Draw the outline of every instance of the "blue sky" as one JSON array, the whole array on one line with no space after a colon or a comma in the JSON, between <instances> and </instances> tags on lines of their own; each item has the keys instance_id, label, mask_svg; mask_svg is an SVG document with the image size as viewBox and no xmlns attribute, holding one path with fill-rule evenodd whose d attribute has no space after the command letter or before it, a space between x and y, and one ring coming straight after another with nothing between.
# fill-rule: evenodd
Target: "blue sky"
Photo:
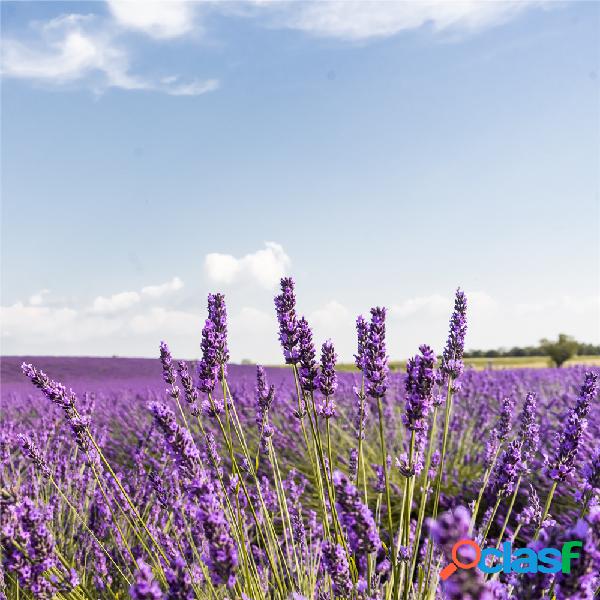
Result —
<instances>
[{"instance_id":1,"label":"blue sky","mask_svg":"<svg viewBox=\"0 0 600 600\"><path fill-rule=\"evenodd\" d=\"M280 274L295 276L300 310L314 325L317 341L332 337L342 358L349 359L354 348L353 318L375 304L389 307L389 354L405 358L425 341L441 351L454 288L465 288L472 306L468 348L535 344L539 338L565 332L590 342L600 342L599 162L599 5L595 3L447 3L245 3L125 2L114 0L108 3L2 2L2 353L155 356L159 339L167 339L176 355L197 357L207 291L224 290L229 301L232 357L271 362L279 360L271 300Z\"/></svg>"}]
</instances>

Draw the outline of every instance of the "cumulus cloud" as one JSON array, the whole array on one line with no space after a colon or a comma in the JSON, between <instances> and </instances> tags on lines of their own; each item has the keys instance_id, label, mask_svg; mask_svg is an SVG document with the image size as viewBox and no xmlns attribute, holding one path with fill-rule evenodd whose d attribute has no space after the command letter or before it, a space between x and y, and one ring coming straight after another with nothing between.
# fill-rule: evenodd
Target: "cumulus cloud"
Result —
<instances>
[{"instance_id":1,"label":"cumulus cloud","mask_svg":"<svg viewBox=\"0 0 600 600\"><path fill-rule=\"evenodd\" d=\"M43 289L31 295L29 299L29 304L33 306L38 306L44 304L44 298L51 292L47 289Z\"/></svg>"},{"instance_id":2,"label":"cumulus cloud","mask_svg":"<svg viewBox=\"0 0 600 600\"><path fill-rule=\"evenodd\" d=\"M338 38L348 40L367 40L371 38L388 37L404 31L429 26L435 31L476 31L504 23L528 8L543 3L524 0L516 2L469 0L454 2L443 0L427 0L416 2L395 2L385 1L365 2L361 0L349 0L342 2L303 2L287 5L287 10L278 14L279 23L285 26L319 36Z\"/></svg>"},{"instance_id":3,"label":"cumulus cloud","mask_svg":"<svg viewBox=\"0 0 600 600\"><path fill-rule=\"evenodd\" d=\"M141 298L137 292L121 292L107 297L99 296L95 298L90 308L90 312L95 313L113 313L126 310L139 303Z\"/></svg>"},{"instance_id":4,"label":"cumulus cloud","mask_svg":"<svg viewBox=\"0 0 600 600\"><path fill-rule=\"evenodd\" d=\"M210 281L216 284L230 285L237 282L248 281L256 282L265 289L272 289L276 287L280 278L285 275L291 264L291 260L280 244L273 242L265 242L265 248L238 258L229 254L213 253L206 255L204 262L205 273Z\"/></svg>"},{"instance_id":5,"label":"cumulus cloud","mask_svg":"<svg viewBox=\"0 0 600 600\"><path fill-rule=\"evenodd\" d=\"M68 14L42 24L36 23L32 25L36 38L25 42L7 37L2 41L2 76L36 81L51 85L62 85L84 82L98 92L111 87L129 90L141 90L161 92L177 96L198 95L218 89L219 83L216 79L186 81L175 75L159 78L131 74L129 50L117 41L114 31L95 15Z\"/></svg>"},{"instance_id":6,"label":"cumulus cloud","mask_svg":"<svg viewBox=\"0 0 600 600\"><path fill-rule=\"evenodd\" d=\"M162 284L143 287L141 291L141 294L151 297L156 298L163 296L182 289L183 285L184 285L182 281L179 277L175 277L170 281Z\"/></svg>"},{"instance_id":7,"label":"cumulus cloud","mask_svg":"<svg viewBox=\"0 0 600 600\"><path fill-rule=\"evenodd\" d=\"M108 0L109 9L116 20L122 26L143 32L155 38L162 39L173 38L188 34L197 28L196 15L198 4L185 0L163 0L159 1L137 0Z\"/></svg>"}]
</instances>

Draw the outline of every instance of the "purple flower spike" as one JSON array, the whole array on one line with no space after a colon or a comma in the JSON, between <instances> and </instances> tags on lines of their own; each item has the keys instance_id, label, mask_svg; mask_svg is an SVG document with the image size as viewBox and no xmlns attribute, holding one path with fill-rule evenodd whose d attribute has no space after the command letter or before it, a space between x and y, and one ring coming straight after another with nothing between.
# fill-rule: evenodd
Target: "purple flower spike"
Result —
<instances>
[{"instance_id":1,"label":"purple flower spike","mask_svg":"<svg viewBox=\"0 0 600 600\"><path fill-rule=\"evenodd\" d=\"M153 402L149 406L156 423L162 431L168 446L183 474L189 479L195 474L200 465L200 455L193 439L188 430L177 423L174 415L170 408L159 402Z\"/></svg>"},{"instance_id":2,"label":"purple flower spike","mask_svg":"<svg viewBox=\"0 0 600 600\"><path fill-rule=\"evenodd\" d=\"M354 355L356 367L362 371L364 370L366 350L369 336L369 325L362 315L358 316L356 321L357 339L357 354Z\"/></svg>"},{"instance_id":3,"label":"purple flower spike","mask_svg":"<svg viewBox=\"0 0 600 600\"><path fill-rule=\"evenodd\" d=\"M495 469L495 476L493 480L492 493L495 496L499 496L506 497L513 493L518 477L523 471L523 467L521 455L521 445L519 440L513 440L504 451Z\"/></svg>"},{"instance_id":4,"label":"purple flower spike","mask_svg":"<svg viewBox=\"0 0 600 600\"><path fill-rule=\"evenodd\" d=\"M441 371L447 377L458 378L462 373L464 368L463 359L465 335L467 328L466 312L467 308L467 299L465 293L458 288L455 297L454 311L451 317L449 335L446 346L443 353L441 364Z\"/></svg>"},{"instance_id":5,"label":"purple flower spike","mask_svg":"<svg viewBox=\"0 0 600 600\"><path fill-rule=\"evenodd\" d=\"M380 398L384 396L387 389L388 361L388 357L386 353L385 336L385 323L386 309L381 307L371 308L371 321L369 327L369 334L366 349L364 364L364 375L367 381L367 394L373 398Z\"/></svg>"},{"instance_id":6,"label":"purple flower spike","mask_svg":"<svg viewBox=\"0 0 600 600\"><path fill-rule=\"evenodd\" d=\"M50 478L51 473L45 458L30 436L23 434L19 434L18 437L20 443L25 454L27 454L34 464L35 466L46 479Z\"/></svg>"},{"instance_id":7,"label":"purple flower spike","mask_svg":"<svg viewBox=\"0 0 600 600\"><path fill-rule=\"evenodd\" d=\"M198 367L199 389L203 392L208 393L212 393L216 384L219 372L219 364L217 358L217 349L218 339L215 324L208 318L202 331L202 339L201 346L203 355Z\"/></svg>"},{"instance_id":8,"label":"purple flower spike","mask_svg":"<svg viewBox=\"0 0 600 600\"><path fill-rule=\"evenodd\" d=\"M523 409L520 418L520 429L519 434L522 444L521 450L523 462L528 466L537 454L539 443L539 426L537 422L536 407L536 394L532 393L528 393L526 397Z\"/></svg>"},{"instance_id":9,"label":"purple flower spike","mask_svg":"<svg viewBox=\"0 0 600 600\"><path fill-rule=\"evenodd\" d=\"M164 341L160 341L160 360L162 365L163 373L163 378L166 383L170 385L174 384L176 380L174 371L173 366L172 356L168 346Z\"/></svg>"},{"instance_id":10,"label":"purple flower spike","mask_svg":"<svg viewBox=\"0 0 600 600\"><path fill-rule=\"evenodd\" d=\"M303 316L298 322L297 333L298 331L299 361L300 365L298 370L301 387L306 392L311 392L315 390L317 386L318 373L315 359L316 353L315 348L313 343L312 332L306 319Z\"/></svg>"},{"instance_id":11,"label":"purple flower spike","mask_svg":"<svg viewBox=\"0 0 600 600\"><path fill-rule=\"evenodd\" d=\"M349 566L344 548L339 544L334 544L327 539L322 545L323 563L326 571L331 578L333 591L336 596L343 597L349 597L353 589L353 585L350 577Z\"/></svg>"},{"instance_id":12,"label":"purple flower spike","mask_svg":"<svg viewBox=\"0 0 600 600\"><path fill-rule=\"evenodd\" d=\"M131 586L129 590L130 597L134 600L162 600L164 596L158 583L154 578L151 567L141 559L137 559L138 569L135 574L135 581Z\"/></svg>"},{"instance_id":13,"label":"purple flower spike","mask_svg":"<svg viewBox=\"0 0 600 600\"><path fill-rule=\"evenodd\" d=\"M208 317L214 325L214 329L215 339L214 346L217 364L222 367L225 368L229 358L229 353L227 343L227 315L224 295L220 293L208 294Z\"/></svg>"},{"instance_id":14,"label":"purple flower spike","mask_svg":"<svg viewBox=\"0 0 600 600\"><path fill-rule=\"evenodd\" d=\"M323 343L321 353L321 372L319 376L319 390L325 397L332 396L337 388L337 376L335 371L335 367L337 358L332 342L329 340Z\"/></svg>"},{"instance_id":15,"label":"purple flower spike","mask_svg":"<svg viewBox=\"0 0 600 600\"><path fill-rule=\"evenodd\" d=\"M298 325L296 317L296 300L294 290L294 280L289 277L280 279L281 293L274 299L279 326L279 339L283 349L286 364L296 364L299 358L298 339Z\"/></svg>"},{"instance_id":16,"label":"purple flower spike","mask_svg":"<svg viewBox=\"0 0 600 600\"><path fill-rule=\"evenodd\" d=\"M230 526L224 513L222 504L213 483L208 477L202 475L192 483L190 492L198 504L197 518L202 525L207 544L207 555L205 559L214 585L225 584L232 589L236 582L236 572L239 560L236 545L231 535Z\"/></svg>"},{"instance_id":17,"label":"purple flower spike","mask_svg":"<svg viewBox=\"0 0 600 600\"><path fill-rule=\"evenodd\" d=\"M433 389L435 382L434 368L436 361L436 355L428 345L423 345L419 347L421 354L409 359L406 369L407 375L405 386L406 392L405 413L402 418L405 425L410 431L427 431L427 417L433 402Z\"/></svg>"},{"instance_id":18,"label":"purple flower spike","mask_svg":"<svg viewBox=\"0 0 600 600\"><path fill-rule=\"evenodd\" d=\"M381 548L381 542L373 515L370 509L361 501L359 492L346 476L338 470L333 473L333 481L336 492L336 508L342 524L346 530L350 547L355 554L362 557Z\"/></svg>"},{"instance_id":19,"label":"purple flower spike","mask_svg":"<svg viewBox=\"0 0 600 600\"><path fill-rule=\"evenodd\" d=\"M592 399L596 396L598 389L598 373L588 372L585 376L585 380L582 386L575 406L570 412L565 426L558 438L558 444L553 458L547 467L548 476L555 481L564 481L574 468L581 444L584 432L587 427L587 419Z\"/></svg>"}]
</instances>

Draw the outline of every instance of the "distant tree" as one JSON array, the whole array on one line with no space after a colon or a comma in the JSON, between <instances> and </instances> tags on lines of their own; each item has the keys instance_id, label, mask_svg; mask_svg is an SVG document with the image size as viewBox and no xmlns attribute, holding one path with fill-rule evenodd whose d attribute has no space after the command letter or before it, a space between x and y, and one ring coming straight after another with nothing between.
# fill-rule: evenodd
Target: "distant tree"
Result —
<instances>
[{"instance_id":1,"label":"distant tree","mask_svg":"<svg viewBox=\"0 0 600 600\"><path fill-rule=\"evenodd\" d=\"M579 347L579 344L573 337L560 333L557 341L552 341L545 339L540 340L540 348L553 360L557 367L561 367L566 361L575 355Z\"/></svg>"},{"instance_id":2,"label":"distant tree","mask_svg":"<svg viewBox=\"0 0 600 600\"><path fill-rule=\"evenodd\" d=\"M241 360L241 364L244 365L253 365L254 363L252 360L245 358Z\"/></svg>"}]
</instances>

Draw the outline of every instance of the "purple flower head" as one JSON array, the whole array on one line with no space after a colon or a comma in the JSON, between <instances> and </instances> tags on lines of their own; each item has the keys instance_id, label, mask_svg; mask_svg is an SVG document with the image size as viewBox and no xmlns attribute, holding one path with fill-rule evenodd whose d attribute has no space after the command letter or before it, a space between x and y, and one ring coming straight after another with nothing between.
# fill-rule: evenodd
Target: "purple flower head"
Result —
<instances>
[{"instance_id":1,"label":"purple flower head","mask_svg":"<svg viewBox=\"0 0 600 600\"><path fill-rule=\"evenodd\" d=\"M35 466L45 479L50 479L51 473L45 458L35 443L30 436L23 434L19 434L18 438L24 453L31 459Z\"/></svg>"},{"instance_id":2,"label":"purple flower head","mask_svg":"<svg viewBox=\"0 0 600 600\"><path fill-rule=\"evenodd\" d=\"M219 341L215 325L211 319L207 319L203 328L201 345L202 353L202 358L198 366L199 388L202 392L208 393L212 393L219 375L218 348Z\"/></svg>"},{"instance_id":3,"label":"purple flower head","mask_svg":"<svg viewBox=\"0 0 600 600\"><path fill-rule=\"evenodd\" d=\"M354 357L356 366L360 371L364 371L366 350L369 336L369 325L362 315L359 315L356 320L357 342L357 353Z\"/></svg>"},{"instance_id":4,"label":"purple flower head","mask_svg":"<svg viewBox=\"0 0 600 600\"><path fill-rule=\"evenodd\" d=\"M344 548L339 544L334 544L327 539L322 545L322 558L325 571L331 576L333 593L338 597L349 597L353 589L353 585L350 576L349 565Z\"/></svg>"},{"instance_id":5,"label":"purple flower head","mask_svg":"<svg viewBox=\"0 0 600 600\"><path fill-rule=\"evenodd\" d=\"M236 545L231 535L230 525L225 515L221 501L212 481L202 473L191 485L190 493L198 505L197 518L202 525L207 544L207 551L204 559L207 564L213 584L225 584L232 589L236 581L236 572L239 560Z\"/></svg>"},{"instance_id":6,"label":"purple flower head","mask_svg":"<svg viewBox=\"0 0 600 600\"><path fill-rule=\"evenodd\" d=\"M279 326L279 339L283 349L286 364L296 364L299 358L298 339L298 325L296 317L296 301L294 289L294 281L291 277L281 278L281 294L277 295L274 300Z\"/></svg>"},{"instance_id":7,"label":"purple flower head","mask_svg":"<svg viewBox=\"0 0 600 600\"><path fill-rule=\"evenodd\" d=\"M442 514L435 520L428 519L429 528L435 542L442 552L447 563L451 561L452 549L455 543L469 537L470 512L465 508L460 506L455 509ZM460 569L443 583L444 597L450 600L463 600L467 599L492 600L493 596L487 589L480 571L476 569ZM459 558L467 563L476 558L474 549L469 546L461 548Z\"/></svg>"},{"instance_id":8,"label":"purple flower head","mask_svg":"<svg viewBox=\"0 0 600 600\"><path fill-rule=\"evenodd\" d=\"M521 445L519 440L512 440L503 452L495 469L492 487L492 495L497 496L506 497L513 493L518 477L523 471L523 465L521 455Z\"/></svg>"},{"instance_id":9,"label":"purple flower head","mask_svg":"<svg viewBox=\"0 0 600 600\"><path fill-rule=\"evenodd\" d=\"M321 392L325 397L332 396L337 388L337 376L335 371L335 367L337 358L332 342L329 340L323 343L321 351L321 371L318 380L320 393Z\"/></svg>"},{"instance_id":10,"label":"purple flower head","mask_svg":"<svg viewBox=\"0 0 600 600\"><path fill-rule=\"evenodd\" d=\"M564 481L573 470L585 431L587 427L587 417L589 412L591 400L596 396L598 388L598 374L590 372L585 374L585 379L575 405L568 415L567 421L560 434L554 456L547 466L547 472L550 478L556 481Z\"/></svg>"},{"instance_id":11,"label":"purple flower head","mask_svg":"<svg viewBox=\"0 0 600 600\"><path fill-rule=\"evenodd\" d=\"M176 380L175 375L171 353L167 344L163 340L160 343L160 359L163 371L163 378L166 383L170 385L174 384Z\"/></svg>"},{"instance_id":12,"label":"purple flower head","mask_svg":"<svg viewBox=\"0 0 600 600\"><path fill-rule=\"evenodd\" d=\"M185 361L178 361L178 371L185 394L186 400L191 406L193 411L198 399L198 392L194 384L187 365Z\"/></svg>"},{"instance_id":13,"label":"purple flower head","mask_svg":"<svg viewBox=\"0 0 600 600\"><path fill-rule=\"evenodd\" d=\"M436 357L432 349L425 344L419 347L421 354L409 359L406 369L407 375L405 386L406 392L405 413L402 418L405 425L410 431L425 431L427 427L427 419L433 400L433 389L435 382L434 366L436 361Z\"/></svg>"},{"instance_id":14,"label":"purple flower head","mask_svg":"<svg viewBox=\"0 0 600 600\"><path fill-rule=\"evenodd\" d=\"M521 524L524 527L532 525L535 529L539 526L542 515L542 508L535 488L530 483L530 490L528 502L517 517L517 522Z\"/></svg>"},{"instance_id":15,"label":"purple flower head","mask_svg":"<svg viewBox=\"0 0 600 600\"><path fill-rule=\"evenodd\" d=\"M164 596L160 587L153 575L151 567L141 559L137 559L138 568L135 574L135 580L129 590L130 597L134 600L162 600Z\"/></svg>"},{"instance_id":16,"label":"purple flower head","mask_svg":"<svg viewBox=\"0 0 600 600\"><path fill-rule=\"evenodd\" d=\"M26 497L17 503L2 504L0 540L3 549L2 564L5 570L13 576L22 588L30 590L34 598L51 599L58 590L54 582L47 580L45 576L48 570L61 567L55 555L55 546L53 537L50 531L52 519L52 510L49 506L38 508L30 498Z\"/></svg>"},{"instance_id":17,"label":"purple flower head","mask_svg":"<svg viewBox=\"0 0 600 600\"><path fill-rule=\"evenodd\" d=\"M297 326L299 355L299 361L300 365L298 370L301 387L306 392L311 392L315 390L317 386L318 373L315 359L316 353L315 348L313 343L312 332L306 319L303 316L298 322Z\"/></svg>"},{"instance_id":18,"label":"purple flower head","mask_svg":"<svg viewBox=\"0 0 600 600\"><path fill-rule=\"evenodd\" d=\"M64 385L52 380L42 371L37 369L30 364L22 363L21 367L22 371L31 381L36 387L40 389L49 400L60 407L68 414L74 407L75 396L72 390L67 391Z\"/></svg>"},{"instance_id":19,"label":"purple flower head","mask_svg":"<svg viewBox=\"0 0 600 600\"><path fill-rule=\"evenodd\" d=\"M357 482L358 468L358 452L357 448L353 447L349 450L348 470L350 479Z\"/></svg>"},{"instance_id":20,"label":"purple flower head","mask_svg":"<svg viewBox=\"0 0 600 600\"><path fill-rule=\"evenodd\" d=\"M179 468L186 478L192 478L200 466L200 455L193 439L188 430L177 423L174 415L170 408L164 404L159 402L153 402L148 406L154 417L156 423L163 433L168 447L175 459Z\"/></svg>"},{"instance_id":21,"label":"purple flower head","mask_svg":"<svg viewBox=\"0 0 600 600\"><path fill-rule=\"evenodd\" d=\"M265 453L268 448L266 441L275 432L269 423L269 410L274 400L275 390L274 385L268 386L264 369L262 366L257 366L256 405L257 403L256 422L259 428L261 447Z\"/></svg>"},{"instance_id":22,"label":"purple flower head","mask_svg":"<svg viewBox=\"0 0 600 600\"><path fill-rule=\"evenodd\" d=\"M374 398L380 398L384 396L387 389L388 361L388 357L386 353L385 336L385 323L386 309L381 307L371 308L371 321L369 327L369 334L365 352L363 373L367 381L367 394Z\"/></svg>"},{"instance_id":23,"label":"purple flower head","mask_svg":"<svg viewBox=\"0 0 600 600\"><path fill-rule=\"evenodd\" d=\"M600 446L594 450L589 462L588 460L582 469L583 481L582 489L577 492L576 497L579 500L588 500L595 505L599 503L600 499Z\"/></svg>"},{"instance_id":24,"label":"purple flower head","mask_svg":"<svg viewBox=\"0 0 600 600\"><path fill-rule=\"evenodd\" d=\"M512 398L507 396L503 399L502 408L498 424L496 428L496 435L499 442L504 442L508 437L512 428L511 423L514 407L514 402Z\"/></svg>"},{"instance_id":25,"label":"purple flower head","mask_svg":"<svg viewBox=\"0 0 600 600\"><path fill-rule=\"evenodd\" d=\"M227 343L227 315L224 295L220 293L208 294L208 318L214 325L214 337L215 335L214 348L216 357L216 361L219 366L225 368L229 358L229 353Z\"/></svg>"},{"instance_id":26,"label":"purple flower head","mask_svg":"<svg viewBox=\"0 0 600 600\"><path fill-rule=\"evenodd\" d=\"M537 422L536 405L536 394L532 393L528 393L526 397L522 412L520 418L520 428L519 435L522 445L521 450L523 462L529 466L538 451L539 441L539 426Z\"/></svg>"},{"instance_id":27,"label":"purple flower head","mask_svg":"<svg viewBox=\"0 0 600 600\"><path fill-rule=\"evenodd\" d=\"M338 470L333 473L333 481L336 493L336 509L341 521L342 525L346 530L350 547L356 555L362 556L378 550L381 544L376 524L371 511L361 500L359 492L346 476Z\"/></svg>"},{"instance_id":28,"label":"purple flower head","mask_svg":"<svg viewBox=\"0 0 600 600\"><path fill-rule=\"evenodd\" d=\"M442 355L441 368L442 373L447 377L456 378L462 374L464 367L463 362L464 344L467 327L466 313L467 307L467 299L465 293L459 289L456 290L454 309L450 321L449 335L446 346Z\"/></svg>"},{"instance_id":29,"label":"purple flower head","mask_svg":"<svg viewBox=\"0 0 600 600\"><path fill-rule=\"evenodd\" d=\"M562 572L557 573L555 581L555 591L557 600L591 600L596 597L596 590L600 580L600 507L592 507L587 519L580 519L572 529L566 533L565 540L581 541L582 547L576 550L579 554L577 560L572 561L570 571L566 573Z\"/></svg>"}]
</instances>

